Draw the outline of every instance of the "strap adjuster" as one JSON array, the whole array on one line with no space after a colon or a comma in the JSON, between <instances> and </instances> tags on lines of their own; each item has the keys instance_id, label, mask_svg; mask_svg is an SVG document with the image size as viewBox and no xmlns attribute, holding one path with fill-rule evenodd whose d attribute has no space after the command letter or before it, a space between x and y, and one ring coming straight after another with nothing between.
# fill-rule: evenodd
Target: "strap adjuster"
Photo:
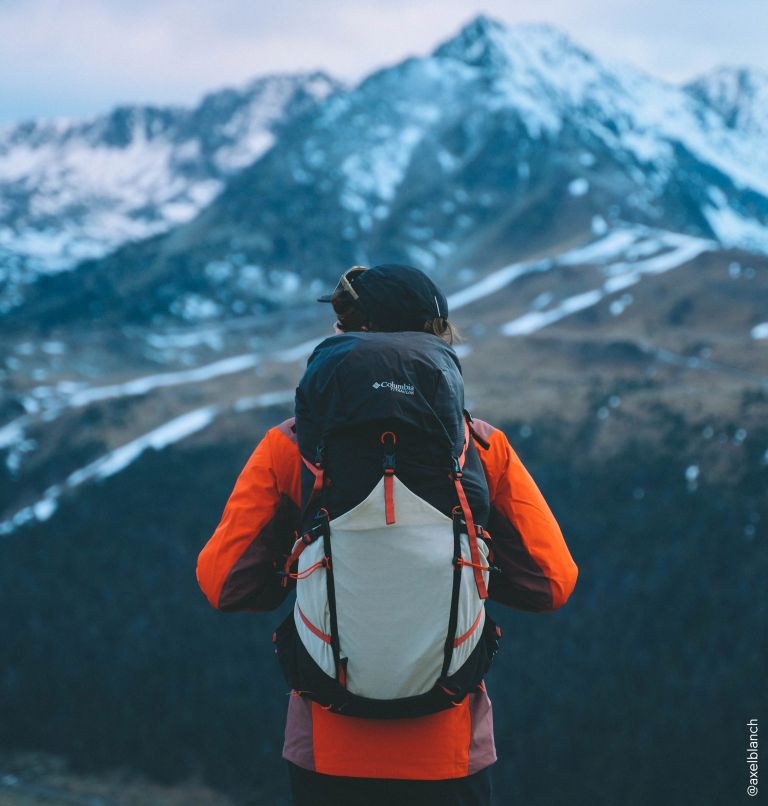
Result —
<instances>
[{"instance_id":1,"label":"strap adjuster","mask_svg":"<svg viewBox=\"0 0 768 806\"><path fill-rule=\"evenodd\" d=\"M395 454L396 436L393 431L386 431L381 434L380 441L385 448L386 452L383 457L383 467L385 475L393 475L396 464Z\"/></svg>"}]
</instances>

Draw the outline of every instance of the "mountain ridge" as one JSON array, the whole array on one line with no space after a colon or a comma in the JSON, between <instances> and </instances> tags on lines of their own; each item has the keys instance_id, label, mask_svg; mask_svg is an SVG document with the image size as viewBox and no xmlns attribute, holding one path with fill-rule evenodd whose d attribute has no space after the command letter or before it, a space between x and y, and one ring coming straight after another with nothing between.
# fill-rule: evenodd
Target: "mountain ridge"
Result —
<instances>
[{"instance_id":1,"label":"mountain ridge","mask_svg":"<svg viewBox=\"0 0 768 806\"><path fill-rule=\"evenodd\" d=\"M0 306L12 304L37 273L68 269L84 259L99 257L125 242L153 236L193 217L219 192L225 181L268 149L287 121L297 119L327 95L339 91L342 85L323 72L313 72L262 76L238 88L227 88L205 94L196 106L119 105L107 113L83 120L29 121L0 129L0 256L4 265L0 275L7 285L0 297Z\"/></svg>"},{"instance_id":2,"label":"mountain ridge","mask_svg":"<svg viewBox=\"0 0 768 806\"><path fill-rule=\"evenodd\" d=\"M107 312L116 321L200 320L193 312L214 320L305 303L345 265L379 262L413 262L450 286L461 271L485 272L532 253L586 237L597 219L611 226L639 224L717 240L724 246L768 251L768 158L753 141L732 129L708 103L632 68L606 65L552 26L508 26L481 16L429 53L374 72L350 90L333 93L293 124L285 125L275 143L250 165L232 176L221 191L193 220L149 241L126 246L102 260L84 264L74 275L42 281L18 321L64 321Z\"/></svg>"}]
</instances>

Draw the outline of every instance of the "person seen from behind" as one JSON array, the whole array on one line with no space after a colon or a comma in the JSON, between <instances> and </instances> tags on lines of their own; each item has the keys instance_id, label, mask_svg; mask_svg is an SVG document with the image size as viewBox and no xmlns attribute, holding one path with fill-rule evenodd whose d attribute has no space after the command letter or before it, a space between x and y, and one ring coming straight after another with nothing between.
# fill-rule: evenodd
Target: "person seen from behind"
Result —
<instances>
[{"instance_id":1,"label":"person seen from behind","mask_svg":"<svg viewBox=\"0 0 768 806\"><path fill-rule=\"evenodd\" d=\"M283 748L294 804L396 804L486 806L491 803L490 767L496 760L491 702L483 679L500 643L500 631L484 608L486 599L517 609L546 613L564 605L574 588L578 571L549 506L502 430L466 412L460 362L452 347L457 337L444 295L426 274L410 266L388 264L345 271L334 291L318 300L333 305L335 333L315 347L296 391L295 415L267 430L238 477L217 528L200 553L196 572L200 587L213 607L223 611L273 611L295 590L295 607L273 636L280 667L291 688Z\"/></svg>"}]
</instances>

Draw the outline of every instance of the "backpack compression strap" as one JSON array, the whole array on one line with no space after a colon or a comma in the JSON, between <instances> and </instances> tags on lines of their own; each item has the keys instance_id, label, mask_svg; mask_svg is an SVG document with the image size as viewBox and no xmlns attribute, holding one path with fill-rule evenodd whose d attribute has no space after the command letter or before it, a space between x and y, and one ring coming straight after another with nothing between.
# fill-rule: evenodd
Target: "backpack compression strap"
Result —
<instances>
[{"instance_id":1,"label":"backpack compression strap","mask_svg":"<svg viewBox=\"0 0 768 806\"><path fill-rule=\"evenodd\" d=\"M314 501L319 498L321 506L315 516L315 526L302 536L302 545L298 546L292 555L294 562L307 546L320 536L323 541L323 558L297 574L284 573L285 585L288 578L305 579L321 567L326 570L327 597L329 610L330 632L329 641L332 651L336 673L336 679L340 686L346 689L346 678L347 658L341 658L338 630L330 528L330 515L324 504L325 486L330 483L325 473L324 461L325 449L322 440L317 446L314 463L311 463L301 454L302 463L314 474L314 483L302 513L302 520ZM291 566L287 565L286 572Z\"/></svg>"},{"instance_id":2,"label":"backpack compression strap","mask_svg":"<svg viewBox=\"0 0 768 806\"><path fill-rule=\"evenodd\" d=\"M324 517L320 512L318 516L320 520L324 551L324 566L326 570L327 600L328 604L330 628L330 644L334 660L336 679L340 686L346 689L347 677L346 672L348 659L341 656L338 627L331 541L331 534L329 517L326 509Z\"/></svg>"},{"instance_id":3,"label":"backpack compression strap","mask_svg":"<svg viewBox=\"0 0 768 806\"><path fill-rule=\"evenodd\" d=\"M452 512L453 526L454 550L453 559L454 569L452 585L452 591L448 630L444 650L444 660L441 673L441 678L447 677L455 646L456 631L458 616L458 605L461 583L461 576L463 568L460 535L461 537L461 527L459 517L460 507L454 507ZM443 688L451 697L455 693Z\"/></svg>"},{"instance_id":4,"label":"backpack compression strap","mask_svg":"<svg viewBox=\"0 0 768 806\"><path fill-rule=\"evenodd\" d=\"M281 587L287 587L289 579L296 580L306 579L320 567L327 567L329 561L326 557L300 572L291 573L291 569L306 548L322 536L323 523L314 526L299 537L297 532L294 533L295 543L292 553L286 558L282 572L279 572L282 577ZM318 512L318 516L322 513L327 516L327 511L324 507Z\"/></svg>"},{"instance_id":5,"label":"backpack compression strap","mask_svg":"<svg viewBox=\"0 0 768 806\"><path fill-rule=\"evenodd\" d=\"M465 440L461 455L453 458L453 469L450 475L454 483L460 506L466 525L471 557L471 563L462 562L461 565L472 565L475 581L480 599L485 599L489 596L482 571L489 570L489 566L482 565L479 543L478 529L475 525L470 506L461 482L463 474L462 468L469 442L469 425L465 418Z\"/></svg>"}]
</instances>

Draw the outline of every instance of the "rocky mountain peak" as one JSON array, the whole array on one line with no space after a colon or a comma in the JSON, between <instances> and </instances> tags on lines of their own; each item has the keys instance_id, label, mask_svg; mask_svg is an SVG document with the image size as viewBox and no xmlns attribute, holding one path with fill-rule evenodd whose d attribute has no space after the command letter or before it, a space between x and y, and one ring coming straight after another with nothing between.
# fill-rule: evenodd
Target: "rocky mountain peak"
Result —
<instances>
[{"instance_id":1,"label":"rocky mountain peak","mask_svg":"<svg viewBox=\"0 0 768 806\"><path fill-rule=\"evenodd\" d=\"M538 23L509 26L484 14L476 17L463 27L456 36L441 44L433 53L434 57L456 59L473 66L500 71L542 69L548 71L560 69L571 60L594 62L591 56L577 45L563 32L548 24Z\"/></svg>"},{"instance_id":2,"label":"rocky mountain peak","mask_svg":"<svg viewBox=\"0 0 768 806\"><path fill-rule=\"evenodd\" d=\"M728 127L753 134L767 136L768 132L768 72L757 68L738 66L721 66L706 73L685 85L685 90L691 95L706 104L719 113Z\"/></svg>"}]
</instances>

